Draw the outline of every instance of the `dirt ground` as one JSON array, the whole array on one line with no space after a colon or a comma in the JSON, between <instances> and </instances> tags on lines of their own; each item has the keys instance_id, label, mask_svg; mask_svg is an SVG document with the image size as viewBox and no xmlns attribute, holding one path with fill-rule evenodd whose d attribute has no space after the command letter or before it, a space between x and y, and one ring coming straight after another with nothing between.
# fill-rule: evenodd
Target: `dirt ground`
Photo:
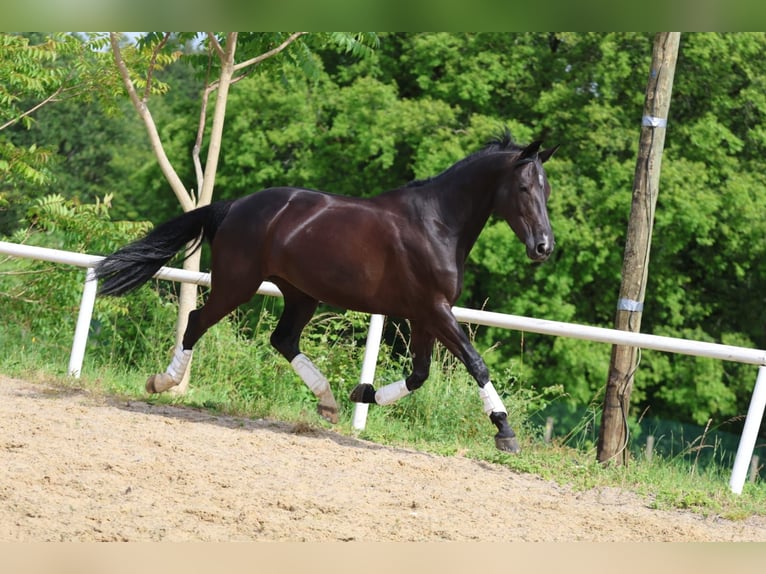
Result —
<instances>
[{"instance_id":1,"label":"dirt ground","mask_svg":"<svg viewBox=\"0 0 766 574\"><path fill-rule=\"evenodd\" d=\"M445 457L377 445L323 430L302 429L291 424L217 416L196 410L100 397L86 392L0 377L0 541L626 541L766 541L766 517L755 517L736 522L679 511L650 510L648 501L632 493L610 488L581 492L503 467L459 457Z\"/></svg>"}]
</instances>

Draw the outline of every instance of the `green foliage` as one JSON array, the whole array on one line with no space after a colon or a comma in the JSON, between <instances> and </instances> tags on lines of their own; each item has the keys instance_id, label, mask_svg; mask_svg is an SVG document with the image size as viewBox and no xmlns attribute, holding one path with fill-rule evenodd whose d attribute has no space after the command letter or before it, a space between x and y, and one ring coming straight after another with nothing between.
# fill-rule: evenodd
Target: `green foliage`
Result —
<instances>
[{"instance_id":1,"label":"green foliage","mask_svg":"<svg viewBox=\"0 0 766 574\"><path fill-rule=\"evenodd\" d=\"M40 261L9 258L3 261L0 277L0 293L2 293L6 336L18 338L17 346L41 345L56 356L65 356L70 346L85 277L84 270ZM80 204L56 194L37 200L27 211L28 226L10 237L10 241L85 253L107 253L146 232L150 224L142 223L109 221L110 195L92 204ZM170 334L175 320L175 308L170 302L163 303L158 290L145 289L121 299L111 298L98 298L94 311L88 349L97 357L120 361L127 365L139 364L156 352L157 343L146 336L144 331L162 322Z\"/></svg>"},{"instance_id":2,"label":"green foliage","mask_svg":"<svg viewBox=\"0 0 766 574\"><path fill-rule=\"evenodd\" d=\"M78 170L77 183L63 190L69 198L84 196L91 200L105 192L101 189L83 193L82 181L95 180L102 184L105 159L102 147L108 140L112 124L98 121L115 113L116 75L106 63L107 53L100 51L98 39L81 38L72 34L16 34L2 33L0 37L0 233L11 233L17 226L30 199L41 197L47 187L59 182L68 167ZM95 158L89 165L68 161L78 152ZM67 116L46 112L58 106L69 109Z\"/></svg>"},{"instance_id":3,"label":"green foliage","mask_svg":"<svg viewBox=\"0 0 766 574\"><path fill-rule=\"evenodd\" d=\"M313 36L318 37L318 42L314 44L319 48L323 48L327 46L335 46L338 51L350 55L355 59L371 57L374 52L379 46L379 39L377 34L369 32L350 33L342 32L325 33L313 34Z\"/></svg>"},{"instance_id":4,"label":"green foliage","mask_svg":"<svg viewBox=\"0 0 766 574\"><path fill-rule=\"evenodd\" d=\"M233 118L228 128L232 143L224 150L218 180L219 188L224 196L237 196L259 188L286 184L324 189L343 194L368 196L402 185L402 169L406 179L433 175L467 153L450 138L443 126L453 121L453 115L448 106L436 101L413 102L399 100L395 86L367 77L362 77L339 89L324 74L314 83L294 74L277 79L260 77L240 84L230 97L229 106ZM337 170L337 157L344 157L344 170ZM263 102L263 107L252 107L251 101ZM442 155L450 154L446 164Z\"/></svg>"},{"instance_id":5,"label":"green foliage","mask_svg":"<svg viewBox=\"0 0 766 574\"><path fill-rule=\"evenodd\" d=\"M32 99L42 100L61 88L64 70L55 65L56 53L56 43L52 40L39 45L29 45L29 39L19 35L9 34L0 34L0 131L17 122L27 127L31 124L31 118L26 112L27 103ZM39 185L46 182L49 176L45 169L50 154L34 145L18 148L9 141L4 134L0 136L0 193L6 195L10 186L19 181L29 181Z\"/></svg>"}]
</instances>

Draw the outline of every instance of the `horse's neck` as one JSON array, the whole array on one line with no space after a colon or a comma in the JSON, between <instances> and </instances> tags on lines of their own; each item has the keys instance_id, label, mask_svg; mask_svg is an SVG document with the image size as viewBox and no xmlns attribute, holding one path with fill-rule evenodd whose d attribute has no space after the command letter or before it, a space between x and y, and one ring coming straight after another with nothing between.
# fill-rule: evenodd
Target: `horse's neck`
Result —
<instances>
[{"instance_id":1,"label":"horse's neck","mask_svg":"<svg viewBox=\"0 0 766 574\"><path fill-rule=\"evenodd\" d=\"M434 188L433 193L439 196L437 202L440 215L444 224L452 230L457 240L457 246L463 258L467 256L487 222L493 210L495 192L499 184L496 177L490 172L483 173L483 178L473 177L470 172L457 174L442 185L437 184Z\"/></svg>"},{"instance_id":2,"label":"horse's neck","mask_svg":"<svg viewBox=\"0 0 766 574\"><path fill-rule=\"evenodd\" d=\"M465 163L460 162L436 177L382 194L372 200L382 202L398 211L409 212L410 216L415 218L438 221L439 233L433 239L440 242L451 241L454 245L458 260L462 263L472 248L493 211L496 193L506 172L504 164L498 161L500 154L487 154Z\"/></svg>"}]
</instances>

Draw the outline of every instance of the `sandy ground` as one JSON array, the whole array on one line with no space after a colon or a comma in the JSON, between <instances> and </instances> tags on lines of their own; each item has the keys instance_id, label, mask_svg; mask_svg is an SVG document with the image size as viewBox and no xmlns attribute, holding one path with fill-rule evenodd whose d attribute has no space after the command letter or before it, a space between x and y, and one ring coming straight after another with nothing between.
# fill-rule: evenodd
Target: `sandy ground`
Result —
<instances>
[{"instance_id":1,"label":"sandy ground","mask_svg":"<svg viewBox=\"0 0 766 574\"><path fill-rule=\"evenodd\" d=\"M373 444L327 431L268 421L216 416L196 410L100 397L81 391L0 377L0 541L644 541L766 541L766 517L755 517L735 522L688 512L651 510L646 500L630 492L612 488L580 492L499 466L458 457L443 457Z\"/></svg>"}]
</instances>

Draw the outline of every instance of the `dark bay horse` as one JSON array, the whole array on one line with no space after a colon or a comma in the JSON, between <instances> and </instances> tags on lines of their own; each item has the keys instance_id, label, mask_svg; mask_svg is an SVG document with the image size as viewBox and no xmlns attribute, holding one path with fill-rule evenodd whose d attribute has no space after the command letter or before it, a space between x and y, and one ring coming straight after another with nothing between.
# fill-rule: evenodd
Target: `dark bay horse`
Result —
<instances>
[{"instance_id":1,"label":"dark bay horse","mask_svg":"<svg viewBox=\"0 0 766 574\"><path fill-rule=\"evenodd\" d=\"M403 380L375 389L370 385L358 385L351 393L352 401L388 405L420 387L428 376L434 342L438 340L463 363L477 383L484 410L498 430L494 440L500 451L519 452L518 442L507 421L507 411L491 382L486 365L450 311L462 290L465 259L492 213L506 220L535 262L545 260L553 251L554 239L546 208L550 190L543 166L559 146L541 151L539 140L525 147L512 143L508 132L438 175L365 199L346 197L313 190L289 187L269 188L235 200L218 202L189 212L157 226L149 234L106 257L95 269L102 295L121 295L144 284L186 244L204 238L212 244L211 289L204 305L190 313L185 335L165 373L153 375L147 380L147 391L159 393L181 382L196 342L209 328L254 295L263 280L271 280L284 294L284 309L270 340L318 398L318 413L331 422L338 422L338 407L327 380L299 348L299 337L321 301L342 308L408 319L411 329L412 372Z\"/></svg>"}]
</instances>

